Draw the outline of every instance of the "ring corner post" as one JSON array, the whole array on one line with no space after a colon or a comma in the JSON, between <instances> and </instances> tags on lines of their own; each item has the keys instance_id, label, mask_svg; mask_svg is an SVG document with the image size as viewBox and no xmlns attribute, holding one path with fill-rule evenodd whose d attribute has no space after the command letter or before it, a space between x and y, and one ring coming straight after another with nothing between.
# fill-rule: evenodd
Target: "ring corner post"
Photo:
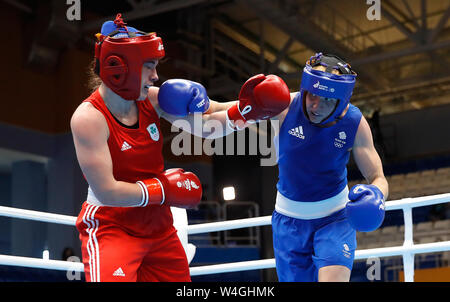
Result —
<instances>
[{"instance_id":1,"label":"ring corner post","mask_svg":"<svg viewBox=\"0 0 450 302\"><path fill-rule=\"evenodd\" d=\"M403 209L404 219L405 231L405 235L404 233L405 238L403 246L406 249L402 256L403 257L404 273L404 282L414 282L414 254L411 250L411 248L414 244L413 243L413 226L412 207L406 205Z\"/></svg>"}]
</instances>

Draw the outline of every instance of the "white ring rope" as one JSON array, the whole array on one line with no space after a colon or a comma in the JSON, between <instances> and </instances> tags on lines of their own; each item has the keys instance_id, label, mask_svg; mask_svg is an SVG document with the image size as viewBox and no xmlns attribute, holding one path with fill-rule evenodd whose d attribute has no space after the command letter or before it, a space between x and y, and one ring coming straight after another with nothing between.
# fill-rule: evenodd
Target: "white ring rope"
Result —
<instances>
[{"instance_id":1,"label":"white ring rope","mask_svg":"<svg viewBox=\"0 0 450 302\"><path fill-rule=\"evenodd\" d=\"M83 263L77 262L66 261L56 260L48 260L37 258L33 258L17 256L0 255L0 265L8 265L25 267L34 268L49 269L76 272L84 272L84 267Z\"/></svg>"},{"instance_id":2,"label":"white ring rope","mask_svg":"<svg viewBox=\"0 0 450 302\"><path fill-rule=\"evenodd\" d=\"M405 223L405 240L403 246L389 247L360 250L355 251L355 260L376 257L403 256L405 275L405 281L410 282L414 281L414 254L439 252L442 251L450 251L450 241L421 244L413 244L412 235L413 226L412 217L412 208L450 202L450 193L413 198L407 198L386 202L386 211L393 210L403 210ZM0 265L8 265L79 272L84 272L84 264L75 262L52 260L4 255L0 255ZM229 230L233 229L242 228L264 226L271 224L271 216L260 217L191 225L187 227L188 234L195 234ZM250 270L274 268L276 263L274 259L259 260L238 262L204 266L190 267L191 276ZM76 217L0 206L0 216L32 220L44 222L71 225L75 227Z\"/></svg>"},{"instance_id":3,"label":"white ring rope","mask_svg":"<svg viewBox=\"0 0 450 302\"><path fill-rule=\"evenodd\" d=\"M194 234L205 233L235 229L242 228L263 226L271 224L271 216L263 216L261 217L233 220L224 221L192 225L188 225L188 234Z\"/></svg>"},{"instance_id":4,"label":"white ring rope","mask_svg":"<svg viewBox=\"0 0 450 302\"><path fill-rule=\"evenodd\" d=\"M69 225L75 226L76 221L78 217L63 215L55 214L43 212L28 210L14 208L8 207L0 206L0 216L4 216L14 218L24 219L44 222Z\"/></svg>"}]
</instances>

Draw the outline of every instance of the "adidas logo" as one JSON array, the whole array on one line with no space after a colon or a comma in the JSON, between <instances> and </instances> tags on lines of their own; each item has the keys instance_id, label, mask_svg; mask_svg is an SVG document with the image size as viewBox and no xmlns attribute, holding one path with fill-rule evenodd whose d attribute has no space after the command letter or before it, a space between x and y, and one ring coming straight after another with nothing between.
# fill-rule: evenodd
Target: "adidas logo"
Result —
<instances>
[{"instance_id":1,"label":"adidas logo","mask_svg":"<svg viewBox=\"0 0 450 302\"><path fill-rule=\"evenodd\" d=\"M303 134L303 130L302 126L297 126L299 127L296 127L288 131L289 134L297 137L301 139L305 139L305 136Z\"/></svg>"},{"instance_id":2,"label":"adidas logo","mask_svg":"<svg viewBox=\"0 0 450 302\"><path fill-rule=\"evenodd\" d=\"M121 148L121 151L124 151L132 148L125 140Z\"/></svg>"},{"instance_id":3,"label":"adidas logo","mask_svg":"<svg viewBox=\"0 0 450 302\"><path fill-rule=\"evenodd\" d=\"M116 276L125 277L125 275L121 267L119 267L113 274L113 276Z\"/></svg>"}]
</instances>

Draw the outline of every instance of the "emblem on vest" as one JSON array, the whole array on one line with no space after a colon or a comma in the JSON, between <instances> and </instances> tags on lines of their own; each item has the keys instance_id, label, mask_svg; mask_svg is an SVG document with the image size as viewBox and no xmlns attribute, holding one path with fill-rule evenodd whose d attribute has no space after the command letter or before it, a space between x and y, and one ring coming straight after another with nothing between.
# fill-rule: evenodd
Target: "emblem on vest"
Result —
<instances>
[{"instance_id":1,"label":"emblem on vest","mask_svg":"<svg viewBox=\"0 0 450 302\"><path fill-rule=\"evenodd\" d=\"M335 138L334 145L335 147L339 148L343 148L346 143L346 133L343 131L342 131L338 133L338 138Z\"/></svg>"},{"instance_id":2,"label":"emblem on vest","mask_svg":"<svg viewBox=\"0 0 450 302\"><path fill-rule=\"evenodd\" d=\"M159 133L158 128L154 122L147 127L147 131L148 131L151 137L154 141L158 141L160 137Z\"/></svg>"}]
</instances>

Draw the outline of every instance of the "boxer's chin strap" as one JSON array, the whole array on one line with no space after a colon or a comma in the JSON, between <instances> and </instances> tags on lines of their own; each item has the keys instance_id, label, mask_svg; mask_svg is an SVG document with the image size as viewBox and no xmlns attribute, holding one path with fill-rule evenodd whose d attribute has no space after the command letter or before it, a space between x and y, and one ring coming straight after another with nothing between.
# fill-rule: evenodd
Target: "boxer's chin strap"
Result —
<instances>
[{"instance_id":1,"label":"boxer's chin strap","mask_svg":"<svg viewBox=\"0 0 450 302\"><path fill-rule=\"evenodd\" d=\"M339 116L333 121L329 122L325 124L317 123L313 123L310 119L307 112L306 107L306 102L305 100L306 96L306 92L303 92L302 99L302 103L304 115L305 115L310 123L314 126L316 126L322 128L327 128L333 126L343 118L347 112L349 108L349 103L347 106ZM334 112L338 106L338 102L334 109L324 120L328 119ZM340 102L340 100L337 101Z\"/></svg>"},{"instance_id":2,"label":"boxer's chin strap","mask_svg":"<svg viewBox=\"0 0 450 302\"><path fill-rule=\"evenodd\" d=\"M347 112L349 108L349 105L347 105L347 106L341 114L340 116L335 119L335 120L325 124L319 124L311 123L315 126L323 128L327 128L332 126L336 124L338 122L344 117Z\"/></svg>"}]
</instances>

